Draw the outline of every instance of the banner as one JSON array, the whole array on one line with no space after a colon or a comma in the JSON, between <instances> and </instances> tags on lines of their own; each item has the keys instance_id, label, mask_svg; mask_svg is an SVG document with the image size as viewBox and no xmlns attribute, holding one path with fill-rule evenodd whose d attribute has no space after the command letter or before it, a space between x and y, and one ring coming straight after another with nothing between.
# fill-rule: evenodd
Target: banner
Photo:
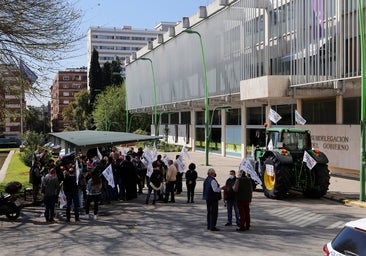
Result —
<instances>
[{"instance_id":1,"label":"banner","mask_svg":"<svg viewBox=\"0 0 366 256\"><path fill-rule=\"evenodd\" d=\"M182 156L180 156L176 159L176 163L178 167L178 171L179 173L183 173L185 169L185 164L184 164Z\"/></svg>"},{"instance_id":2,"label":"banner","mask_svg":"<svg viewBox=\"0 0 366 256\"><path fill-rule=\"evenodd\" d=\"M303 160L303 162L305 162L307 166L310 170L317 164L316 160L311 157L309 153L308 154L306 150L304 153Z\"/></svg>"},{"instance_id":3,"label":"banner","mask_svg":"<svg viewBox=\"0 0 366 256\"><path fill-rule=\"evenodd\" d=\"M295 121L299 124L303 125L307 122L306 121L300 114L296 109L295 111Z\"/></svg>"},{"instance_id":4,"label":"banner","mask_svg":"<svg viewBox=\"0 0 366 256\"><path fill-rule=\"evenodd\" d=\"M190 161L190 156L189 156L187 148L184 146L186 145L184 145L181 151L181 154L179 154L183 157L181 158L185 158L185 157L189 159Z\"/></svg>"},{"instance_id":5,"label":"banner","mask_svg":"<svg viewBox=\"0 0 366 256\"><path fill-rule=\"evenodd\" d=\"M108 185L110 185L113 189L115 186L113 175L112 165L110 164L102 173L106 179L108 183Z\"/></svg>"},{"instance_id":6,"label":"banner","mask_svg":"<svg viewBox=\"0 0 366 256\"><path fill-rule=\"evenodd\" d=\"M249 159L245 158L241 163L239 167L240 170L242 170L250 175L251 179L252 179L258 183L258 184L262 185L262 182L255 170L251 163Z\"/></svg>"},{"instance_id":7,"label":"banner","mask_svg":"<svg viewBox=\"0 0 366 256\"><path fill-rule=\"evenodd\" d=\"M283 118L275 111L274 111L271 107L268 115L268 117L273 123L277 124L277 122L281 119Z\"/></svg>"},{"instance_id":8,"label":"banner","mask_svg":"<svg viewBox=\"0 0 366 256\"><path fill-rule=\"evenodd\" d=\"M76 159L75 164L76 178L76 183L78 184L80 173L81 175L81 168L79 166L78 159Z\"/></svg>"}]
</instances>

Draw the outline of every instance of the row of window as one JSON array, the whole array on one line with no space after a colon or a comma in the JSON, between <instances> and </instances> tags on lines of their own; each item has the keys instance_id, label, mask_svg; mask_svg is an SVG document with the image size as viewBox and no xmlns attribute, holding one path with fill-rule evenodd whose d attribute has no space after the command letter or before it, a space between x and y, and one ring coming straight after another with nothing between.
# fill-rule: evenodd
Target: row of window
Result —
<instances>
[{"instance_id":1,"label":"row of window","mask_svg":"<svg viewBox=\"0 0 366 256\"><path fill-rule=\"evenodd\" d=\"M60 84L60 87L64 89L82 89L86 88L86 84L70 84L72 85L68 84Z\"/></svg>"},{"instance_id":2,"label":"row of window","mask_svg":"<svg viewBox=\"0 0 366 256\"><path fill-rule=\"evenodd\" d=\"M302 105L302 117L306 120L306 124L336 124L336 98L330 98L328 99L323 99L303 100ZM361 100L359 96L355 98L343 98L343 124L359 124L361 116ZM295 116L296 104L291 104L289 105L280 105L272 106L272 109L278 113L282 118L278 121L277 125L296 125ZM266 120L266 106L264 105L260 107L247 108L247 125L263 125ZM180 121L179 120L179 112L175 113L163 113L161 116L161 124L191 124L191 119L190 112L181 112ZM240 109L228 109L227 112L226 125L241 125L241 113ZM221 125L221 111L216 110L213 114L210 110L210 124L215 125ZM204 111L196 112L196 125L204 125L205 115Z\"/></svg>"},{"instance_id":3,"label":"row of window","mask_svg":"<svg viewBox=\"0 0 366 256\"><path fill-rule=\"evenodd\" d=\"M99 39L112 40L116 39L117 40L124 40L141 41L152 41L156 39L156 37L151 37L133 36L122 36L104 35L93 35L92 38Z\"/></svg>"},{"instance_id":4,"label":"row of window","mask_svg":"<svg viewBox=\"0 0 366 256\"><path fill-rule=\"evenodd\" d=\"M78 81L85 81L87 80L87 76L86 75L84 76L62 76L62 80L65 81L71 81L69 80Z\"/></svg>"}]
</instances>

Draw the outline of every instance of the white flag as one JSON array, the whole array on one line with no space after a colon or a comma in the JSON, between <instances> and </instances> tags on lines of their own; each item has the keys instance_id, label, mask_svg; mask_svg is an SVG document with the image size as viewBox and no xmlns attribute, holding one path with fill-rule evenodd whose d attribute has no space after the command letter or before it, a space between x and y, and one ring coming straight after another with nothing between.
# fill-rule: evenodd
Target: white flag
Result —
<instances>
[{"instance_id":1,"label":"white flag","mask_svg":"<svg viewBox=\"0 0 366 256\"><path fill-rule=\"evenodd\" d=\"M80 169L78 161L76 158L75 167L76 171L75 169L76 173L76 183L78 184L80 173L81 175L81 167Z\"/></svg>"},{"instance_id":2,"label":"white flag","mask_svg":"<svg viewBox=\"0 0 366 256\"><path fill-rule=\"evenodd\" d=\"M307 166L310 170L317 164L316 160L310 156L311 155L306 152L308 151L305 151L304 154L303 158L303 162L305 162Z\"/></svg>"},{"instance_id":3,"label":"white flag","mask_svg":"<svg viewBox=\"0 0 366 256\"><path fill-rule=\"evenodd\" d=\"M180 154L182 157L183 159L185 157L189 159L190 161L190 156L189 156L187 148L184 146L186 145L184 145L181 151L181 154Z\"/></svg>"},{"instance_id":4,"label":"white flag","mask_svg":"<svg viewBox=\"0 0 366 256\"><path fill-rule=\"evenodd\" d=\"M113 175L112 165L110 164L102 173L106 179L108 183L108 185L110 185L113 189L115 186Z\"/></svg>"},{"instance_id":5,"label":"white flag","mask_svg":"<svg viewBox=\"0 0 366 256\"><path fill-rule=\"evenodd\" d=\"M169 166L169 163L168 163L170 159L168 155L164 154L162 160L166 166Z\"/></svg>"},{"instance_id":6,"label":"white flag","mask_svg":"<svg viewBox=\"0 0 366 256\"><path fill-rule=\"evenodd\" d=\"M147 174L146 176L150 177L153 171L153 165L152 167L153 158L152 153L149 149L148 147L145 147L143 155L143 158L145 162L144 163L147 169Z\"/></svg>"},{"instance_id":7,"label":"white flag","mask_svg":"<svg viewBox=\"0 0 366 256\"><path fill-rule=\"evenodd\" d=\"M185 165L183 161L182 156L180 156L176 159L176 163L178 167L178 171L179 173L183 173L185 169Z\"/></svg>"},{"instance_id":8,"label":"white flag","mask_svg":"<svg viewBox=\"0 0 366 256\"><path fill-rule=\"evenodd\" d=\"M102 160L103 157L100 151L99 150L98 146L97 149L97 155L100 161L101 160Z\"/></svg>"},{"instance_id":9,"label":"white flag","mask_svg":"<svg viewBox=\"0 0 366 256\"><path fill-rule=\"evenodd\" d=\"M277 122L281 119L283 118L275 111L271 108L270 109L268 116L268 117L272 122L277 124Z\"/></svg>"},{"instance_id":10,"label":"white flag","mask_svg":"<svg viewBox=\"0 0 366 256\"><path fill-rule=\"evenodd\" d=\"M244 171L249 174L250 174L251 179L255 180L258 184L262 185L262 181L261 180L255 171L254 168L251 163L250 160L245 158L241 163L239 169Z\"/></svg>"},{"instance_id":11,"label":"white flag","mask_svg":"<svg viewBox=\"0 0 366 256\"><path fill-rule=\"evenodd\" d=\"M295 111L295 121L300 124L303 125L307 122L306 121L300 114L296 109Z\"/></svg>"}]
</instances>

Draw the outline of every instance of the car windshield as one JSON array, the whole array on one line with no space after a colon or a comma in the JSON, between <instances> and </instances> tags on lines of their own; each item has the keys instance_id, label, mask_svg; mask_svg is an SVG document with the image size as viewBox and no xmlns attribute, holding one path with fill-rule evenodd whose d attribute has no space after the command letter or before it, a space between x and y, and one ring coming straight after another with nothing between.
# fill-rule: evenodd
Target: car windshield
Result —
<instances>
[{"instance_id":1,"label":"car windshield","mask_svg":"<svg viewBox=\"0 0 366 256\"><path fill-rule=\"evenodd\" d=\"M366 255L366 231L364 231L349 227L344 227L334 239L332 242L332 247L337 251L346 255Z\"/></svg>"}]
</instances>

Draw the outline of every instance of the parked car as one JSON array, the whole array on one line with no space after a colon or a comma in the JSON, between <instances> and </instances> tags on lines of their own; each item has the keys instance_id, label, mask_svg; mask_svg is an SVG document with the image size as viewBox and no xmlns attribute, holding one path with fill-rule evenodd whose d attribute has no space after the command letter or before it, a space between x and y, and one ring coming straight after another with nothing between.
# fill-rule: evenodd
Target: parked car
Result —
<instances>
[{"instance_id":1,"label":"parked car","mask_svg":"<svg viewBox=\"0 0 366 256\"><path fill-rule=\"evenodd\" d=\"M15 137L5 137L4 135L0 135L0 148L15 148L19 147L22 143L22 142L19 138Z\"/></svg>"},{"instance_id":2,"label":"parked car","mask_svg":"<svg viewBox=\"0 0 366 256\"><path fill-rule=\"evenodd\" d=\"M359 256L366 255L366 218L362 218L364 219L360 219L346 223L344 227L331 242L329 242L323 246L323 252L325 256Z\"/></svg>"}]
</instances>

